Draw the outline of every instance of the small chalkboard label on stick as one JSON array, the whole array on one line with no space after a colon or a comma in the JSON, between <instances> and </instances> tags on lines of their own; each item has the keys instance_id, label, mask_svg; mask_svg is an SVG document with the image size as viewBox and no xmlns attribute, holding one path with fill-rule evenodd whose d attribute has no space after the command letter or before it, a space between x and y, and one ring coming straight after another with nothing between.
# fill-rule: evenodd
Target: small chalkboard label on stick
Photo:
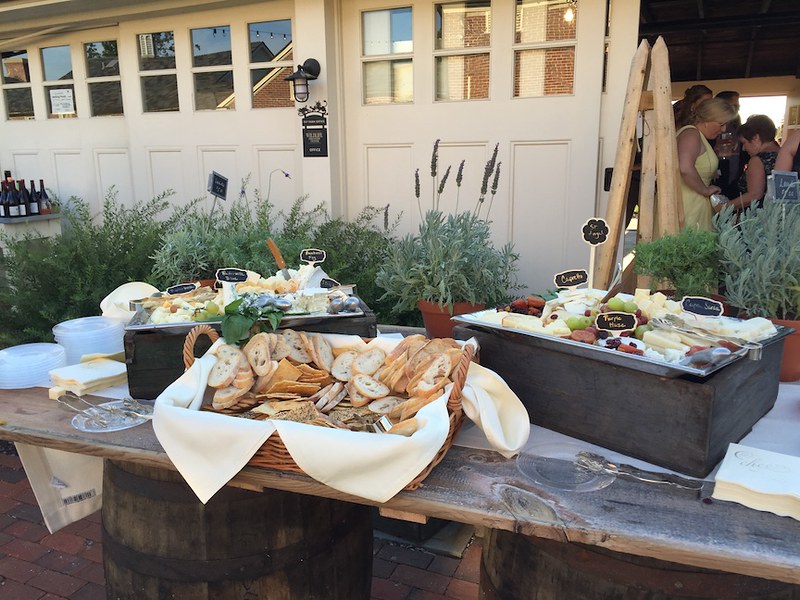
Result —
<instances>
[{"instance_id":1,"label":"small chalkboard label on stick","mask_svg":"<svg viewBox=\"0 0 800 600\"><path fill-rule=\"evenodd\" d=\"M300 254L300 260L312 265L319 263L323 263L326 259L327 253L323 250L312 248L303 249Z\"/></svg>"},{"instance_id":2,"label":"small chalkboard label on stick","mask_svg":"<svg viewBox=\"0 0 800 600\"><path fill-rule=\"evenodd\" d=\"M637 319L634 314L621 312L606 312L598 314L595 320L595 325L596 329L613 333L615 332L634 331L637 325Z\"/></svg>"},{"instance_id":3,"label":"small chalkboard label on stick","mask_svg":"<svg viewBox=\"0 0 800 600\"><path fill-rule=\"evenodd\" d=\"M722 303L718 301L705 297L697 296L685 296L681 301L681 306L684 311L700 316L710 316L717 317L722 315L724 311Z\"/></svg>"},{"instance_id":4,"label":"small chalkboard label on stick","mask_svg":"<svg viewBox=\"0 0 800 600\"><path fill-rule=\"evenodd\" d=\"M589 278L588 273L585 269L575 269L558 273L555 275L553 280L556 287L561 288L568 288L575 287L587 283Z\"/></svg>"},{"instance_id":5,"label":"small chalkboard label on stick","mask_svg":"<svg viewBox=\"0 0 800 600\"><path fill-rule=\"evenodd\" d=\"M235 283L243 282L247 280L248 276L247 272L243 269L235 268L222 268L217 270L216 274L216 278L218 281Z\"/></svg>"},{"instance_id":6,"label":"small chalkboard label on stick","mask_svg":"<svg viewBox=\"0 0 800 600\"><path fill-rule=\"evenodd\" d=\"M331 278L322 278L320 281L320 288L328 289L341 286L339 282Z\"/></svg>"},{"instance_id":7,"label":"small chalkboard label on stick","mask_svg":"<svg viewBox=\"0 0 800 600\"><path fill-rule=\"evenodd\" d=\"M224 200L226 200L228 179L215 171L213 171L209 174L208 181L207 191L217 198Z\"/></svg>"},{"instance_id":8,"label":"small chalkboard label on stick","mask_svg":"<svg viewBox=\"0 0 800 600\"><path fill-rule=\"evenodd\" d=\"M609 229L605 220L600 218L591 218L582 226L582 235L584 242L593 246L599 245L604 243L608 240Z\"/></svg>"},{"instance_id":9,"label":"small chalkboard label on stick","mask_svg":"<svg viewBox=\"0 0 800 600\"><path fill-rule=\"evenodd\" d=\"M186 293L194 291L198 287L198 283L182 283L171 286L167 288L166 293L170 295L177 295Z\"/></svg>"}]
</instances>

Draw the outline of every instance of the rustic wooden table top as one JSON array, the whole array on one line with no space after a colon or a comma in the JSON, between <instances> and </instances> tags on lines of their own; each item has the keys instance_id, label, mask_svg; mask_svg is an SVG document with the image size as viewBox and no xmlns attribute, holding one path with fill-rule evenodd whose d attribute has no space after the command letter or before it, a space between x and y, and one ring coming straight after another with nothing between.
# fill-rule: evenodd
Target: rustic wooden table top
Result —
<instances>
[{"instance_id":1,"label":"rustic wooden table top","mask_svg":"<svg viewBox=\"0 0 800 600\"><path fill-rule=\"evenodd\" d=\"M584 493L552 490L534 483L518 471L514 460L507 460L493 452L454 446L418 491L400 493L383 506L393 510L419 514L567 542L578 542L636 555L800 584L800 521L746 508L737 504L718 501L705 502L693 491L619 479L603 489ZM175 469L155 437L150 422L128 430L103 434L82 433L71 427L72 414L48 398L43 387L24 390L0 390L0 439L169 469ZM246 467L230 484L256 490L272 488L369 504L366 500L342 494L303 475ZM86 397L99 403L108 399Z\"/></svg>"}]
</instances>

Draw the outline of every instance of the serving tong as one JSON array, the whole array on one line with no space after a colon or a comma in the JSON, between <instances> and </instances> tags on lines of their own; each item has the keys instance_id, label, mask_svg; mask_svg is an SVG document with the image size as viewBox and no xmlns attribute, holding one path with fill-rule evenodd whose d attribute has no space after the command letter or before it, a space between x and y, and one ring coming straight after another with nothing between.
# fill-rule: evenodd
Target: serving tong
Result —
<instances>
[{"instance_id":1,"label":"serving tong","mask_svg":"<svg viewBox=\"0 0 800 600\"><path fill-rule=\"evenodd\" d=\"M760 360L763 345L756 342L751 342L738 337L719 334L714 334L703 330L694 329L688 326L685 321L674 315L667 314L662 317L651 318L648 323L658 328L675 331L703 339L713 343L728 342L734 344L747 351L748 358L755 360Z\"/></svg>"},{"instance_id":2,"label":"serving tong","mask_svg":"<svg viewBox=\"0 0 800 600\"><path fill-rule=\"evenodd\" d=\"M130 397L124 398L122 408L111 406L105 406L91 403L73 392L67 391L56 399L61 405L82 416L99 427L108 427L109 423L102 413L119 417L153 419L153 409ZM81 403L86 407L80 408Z\"/></svg>"},{"instance_id":3,"label":"serving tong","mask_svg":"<svg viewBox=\"0 0 800 600\"><path fill-rule=\"evenodd\" d=\"M648 483L663 484L685 489L696 491L700 493L708 482L701 480L692 479L669 473L658 473L645 470L626 464L617 464L598 454L586 451L582 451L577 454L575 462L578 468L588 473L597 474L610 474L620 477L624 477Z\"/></svg>"}]
</instances>

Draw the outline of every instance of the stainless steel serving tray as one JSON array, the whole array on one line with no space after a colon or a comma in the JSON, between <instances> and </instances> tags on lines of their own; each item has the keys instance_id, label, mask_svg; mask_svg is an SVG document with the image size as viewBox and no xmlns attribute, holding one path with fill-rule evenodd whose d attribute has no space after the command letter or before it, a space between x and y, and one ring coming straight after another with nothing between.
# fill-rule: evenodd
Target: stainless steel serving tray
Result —
<instances>
[{"instance_id":1,"label":"stainless steel serving tray","mask_svg":"<svg viewBox=\"0 0 800 600\"><path fill-rule=\"evenodd\" d=\"M631 369L655 375L671 378L687 375L705 377L746 356L748 351L743 349L731 354L729 358L720 362L703 368L666 362L642 356L628 354L615 350L571 340L485 322L478 319L475 313L453 316L452 320L468 325L482 328L497 333L514 333L529 337L532 346L590 359L604 363ZM795 330L776 324L777 334L761 342L763 346L779 341Z\"/></svg>"},{"instance_id":2,"label":"stainless steel serving tray","mask_svg":"<svg viewBox=\"0 0 800 600\"><path fill-rule=\"evenodd\" d=\"M200 324L217 325L221 323L221 318L216 320L155 324L150 321L151 313L142 309L137 311L125 327L125 331L161 331L167 333L185 333ZM366 315L361 308L353 312L342 312L335 314L323 312L298 315L284 315L279 327L283 328L313 324L333 319L357 317Z\"/></svg>"}]
</instances>

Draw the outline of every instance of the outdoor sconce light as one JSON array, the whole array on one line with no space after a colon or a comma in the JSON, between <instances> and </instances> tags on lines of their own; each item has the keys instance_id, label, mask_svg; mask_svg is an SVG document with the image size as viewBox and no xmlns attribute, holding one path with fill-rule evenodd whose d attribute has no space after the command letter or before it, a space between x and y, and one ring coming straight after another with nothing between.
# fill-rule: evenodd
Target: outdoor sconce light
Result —
<instances>
[{"instance_id":1,"label":"outdoor sconce light","mask_svg":"<svg viewBox=\"0 0 800 600\"><path fill-rule=\"evenodd\" d=\"M567 23L571 23L575 17L575 12L572 6L577 6L577 0L567 0L567 8L564 14L564 19Z\"/></svg>"},{"instance_id":2,"label":"outdoor sconce light","mask_svg":"<svg viewBox=\"0 0 800 600\"><path fill-rule=\"evenodd\" d=\"M298 65L296 71L285 78L285 80L291 81L292 85L294 100L298 102L306 102L309 98L309 90L308 81L318 79L322 68L316 59L308 58L302 65Z\"/></svg>"}]
</instances>

